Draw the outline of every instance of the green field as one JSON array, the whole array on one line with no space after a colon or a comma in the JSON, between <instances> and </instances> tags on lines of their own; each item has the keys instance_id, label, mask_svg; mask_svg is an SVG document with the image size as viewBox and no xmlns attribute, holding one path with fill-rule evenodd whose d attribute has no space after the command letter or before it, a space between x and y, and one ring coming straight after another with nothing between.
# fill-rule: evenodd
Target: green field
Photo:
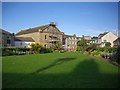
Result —
<instances>
[{"instance_id":1,"label":"green field","mask_svg":"<svg viewBox=\"0 0 120 90\"><path fill-rule=\"evenodd\" d=\"M87 55L83 55L79 53L53 53L49 54L43 54L31 55L11 56L7 56L2 58L3 80L2 78L3 84L3 88L107 88L107 87L111 88L118 87L118 67L112 65L102 59L98 58L94 58Z\"/></svg>"}]
</instances>

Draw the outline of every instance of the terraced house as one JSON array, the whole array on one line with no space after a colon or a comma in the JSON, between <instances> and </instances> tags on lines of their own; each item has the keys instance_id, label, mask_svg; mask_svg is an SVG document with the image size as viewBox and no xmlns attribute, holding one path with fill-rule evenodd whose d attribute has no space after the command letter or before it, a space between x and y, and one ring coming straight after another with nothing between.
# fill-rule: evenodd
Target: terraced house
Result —
<instances>
[{"instance_id":1,"label":"terraced house","mask_svg":"<svg viewBox=\"0 0 120 90\"><path fill-rule=\"evenodd\" d=\"M76 36L75 34L73 35L65 35L65 49L67 49L69 51L74 51L72 52L76 51L77 45L77 41L80 40L81 40L81 38Z\"/></svg>"},{"instance_id":2,"label":"terraced house","mask_svg":"<svg viewBox=\"0 0 120 90\"><path fill-rule=\"evenodd\" d=\"M16 44L17 47L20 46L18 47L22 46L23 48L23 44L20 43L24 43L26 42L24 41L29 42L28 40L23 40L27 38L28 39L29 37L29 41L31 37L32 41L32 42L36 42L41 44L47 48L51 48L58 42L62 44L63 42L63 40L64 32L62 32L56 27L55 23L51 22L50 24L45 25L33 28L30 28L26 30L21 30L20 32L16 33L16 38L20 38L18 39L22 38L22 42L23 41L25 42L17 43L19 41L14 41L18 44ZM31 43L26 43L29 44Z\"/></svg>"}]
</instances>

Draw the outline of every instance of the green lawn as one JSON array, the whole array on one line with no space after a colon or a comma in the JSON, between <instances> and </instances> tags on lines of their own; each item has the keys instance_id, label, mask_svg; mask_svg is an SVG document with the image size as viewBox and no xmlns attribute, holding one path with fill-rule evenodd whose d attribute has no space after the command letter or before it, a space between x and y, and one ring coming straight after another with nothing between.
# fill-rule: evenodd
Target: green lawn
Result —
<instances>
[{"instance_id":1,"label":"green lawn","mask_svg":"<svg viewBox=\"0 0 120 90\"><path fill-rule=\"evenodd\" d=\"M100 88L98 87L103 88L109 87L110 88L118 87L118 67L112 65L107 62L105 62L99 58L94 58L87 55L82 55L79 53L52 53L50 54L45 54L29 55L13 56L9 56L3 57L2 63L3 71L3 80L2 78L3 84L3 88L57 88Z\"/></svg>"}]
</instances>

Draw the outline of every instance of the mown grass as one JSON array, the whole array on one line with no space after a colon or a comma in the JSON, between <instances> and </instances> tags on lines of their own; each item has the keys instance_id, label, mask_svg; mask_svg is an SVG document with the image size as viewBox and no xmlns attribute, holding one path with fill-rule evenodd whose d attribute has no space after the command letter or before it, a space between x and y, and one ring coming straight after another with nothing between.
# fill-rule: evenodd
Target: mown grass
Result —
<instances>
[{"instance_id":1,"label":"mown grass","mask_svg":"<svg viewBox=\"0 0 120 90\"><path fill-rule=\"evenodd\" d=\"M13 56L7 56L2 58L3 76L2 80L3 82L3 88L113 88L118 87L118 67L112 65L107 62L105 62L99 58L94 58L87 55L83 55L79 53L52 53L50 54L41 54L33 55Z\"/></svg>"}]
</instances>

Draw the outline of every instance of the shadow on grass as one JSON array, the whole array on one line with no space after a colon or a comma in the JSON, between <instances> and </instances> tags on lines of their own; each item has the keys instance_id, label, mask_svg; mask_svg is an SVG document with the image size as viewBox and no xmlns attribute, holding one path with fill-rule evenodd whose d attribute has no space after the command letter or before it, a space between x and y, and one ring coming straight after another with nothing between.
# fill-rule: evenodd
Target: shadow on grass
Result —
<instances>
[{"instance_id":1,"label":"shadow on grass","mask_svg":"<svg viewBox=\"0 0 120 90\"><path fill-rule=\"evenodd\" d=\"M61 58L51 64L38 70L32 73L35 74L33 73L38 73L48 69L53 67L57 65L59 65L65 62L68 62L72 60L75 60L77 58Z\"/></svg>"},{"instance_id":2,"label":"shadow on grass","mask_svg":"<svg viewBox=\"0 0 120 90\"><path fill-rule=\"evenodd\" d=\"M36 73L28 74L23 74L7 73L3 73L3 88L117 88L118 86L118 75L117 73L109 74L104 74L100 73L99 68L96 62L92 59L87 60L89 59L84 60L78 64L74 70L70 73L66 74L45 74L39 73L38 75L38 72L40 72L44 70L48 69L55 66L55 65L59 65L68 61L75 60L75 58L62 58L58 60L50 65L36 71ZM65 69L62 67L61 67L61 68Z\"/></svg>"}]
</instances>

